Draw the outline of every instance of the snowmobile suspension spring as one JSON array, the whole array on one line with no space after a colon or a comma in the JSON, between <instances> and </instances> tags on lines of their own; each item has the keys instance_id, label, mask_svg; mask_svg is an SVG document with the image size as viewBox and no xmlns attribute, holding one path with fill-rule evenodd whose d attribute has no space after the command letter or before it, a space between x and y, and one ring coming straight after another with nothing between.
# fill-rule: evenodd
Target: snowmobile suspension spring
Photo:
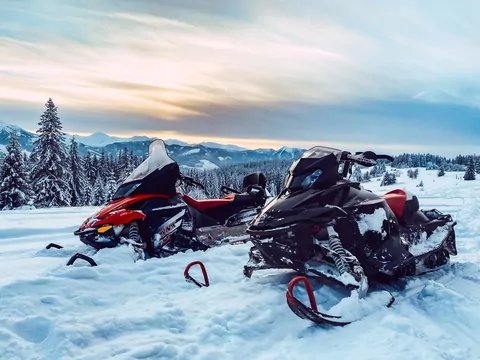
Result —
<instances>
[{"instance_id":1,"label":"snowmobile suspension spring","mask_svg":"<svg viewBox=\"0 0 480 360\"><path fill-rule=\"evenodd\" d=\"M342 274L346 272L349 272L349 268L347 264L343 260L344 257L346 257L346 254L340 239L339 239L338 235L331 225L326 228L329 236L329 243L330 249L338 255L333 257L335 265L340 273Z\"/></svg>"},{"instance_id":2,"label":"snowmobile suspension spring","mask_svg":"<svg viewBox=\"0 0 480 360\"><path fill-rule=\"evenodd\" d=\"M139 242L140 237L139 232L139 228L137 223L136 222L132 222L130 225L129 230L129 239L130 239L136 242Z\"/></svg>"}]
</instances>

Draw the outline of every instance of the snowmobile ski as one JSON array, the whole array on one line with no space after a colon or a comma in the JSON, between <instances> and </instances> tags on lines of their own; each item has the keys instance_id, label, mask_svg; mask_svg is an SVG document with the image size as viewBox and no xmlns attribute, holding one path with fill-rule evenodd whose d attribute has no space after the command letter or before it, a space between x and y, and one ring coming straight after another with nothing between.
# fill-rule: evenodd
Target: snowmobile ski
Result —
<instances>
[{"instance_id":1,"label":"snowmobile ski","mask_svg":"<svg viewBox=\"0 0 480 360\"><path fill-rule=\"evenodd\" d=\"M47 249L47 250L52 248L59 249L63 249L63 246L59 245L55 243L51 243L47 245L45 249Z\"/></svg>"},{"instance_id":2,"label":"snowmobile ski","mask_svg":"<svg viewBox=\"0 0 480 360\"><path fill-rule=\"evenodd\" d=\"M187 282L189 282L193 283L199 287L209 287L210 284L209 281L208 275L206 269L204 265L201 261L194 261L189 263L186 267L184 271L184 276ZM201 283L192 277L189 273L190 269L196 265L200 266L203 275L204 281L205 282Z\"/></svg>"},{"instance_id":3,"label":"snowmobile ski","mask_svg":"<svg viewBox=\"0 0 480 360\"><path fill-rule=\"evenodd\" d=\"M341 316L331 315L327 313L318 311L318 308L312 286L307 277L303 276L297 276L290 281L286 292L286 297L287 303L292 312L300 318L311 321L318 325L345 326L355 321L344 321ZM294 290L298 283L303 283L309 299L310 306L307 306L294 295ZM390 308L395 301L395 297L390 292L391 298L386 307Z\"/></svg>"},{"instance_id":4,"label":"snowmobile ski","mask_svg":"<svg viewBox=\"0 0 480 360\"><path fill-rule=\"evenodd\" d=\"M76 253L69 259L66 265L69 266L73 265L74 264L76 260L81 259L89 263L91 267L97 266L97 263L90 257L84 254L80 253Z\"/></svg>"}]
</instances>

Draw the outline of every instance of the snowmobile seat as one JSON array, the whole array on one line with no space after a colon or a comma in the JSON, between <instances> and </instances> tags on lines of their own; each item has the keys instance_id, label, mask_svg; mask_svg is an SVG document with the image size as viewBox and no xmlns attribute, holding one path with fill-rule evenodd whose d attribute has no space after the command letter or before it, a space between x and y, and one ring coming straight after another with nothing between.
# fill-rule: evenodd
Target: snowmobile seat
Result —
<instances>
[{"instance_id":1,"label":"snowmobile seat","mask_svg":"<svg viewBox=\"0 0 480 360\"><path fill-rule=\"evenodd\" d=\"M407 200L407 196L406 192L400 189L397 189L390 191L381 196L387 203L398 220L403 216L406 201Z\"/></svg>"},{"instance_id":2,"label":"snowmobile seat","mask_svg":"<svg viewBox=\"0 0 480 360\"><path fill-rule=\"evenodd\" d=\"M183 198L186 203L191 206L197 210L201 212L205 212L208 209L215 207L232 203L234 200L234 196L230 196L235 194L230 194L221 199L213 199L197 200L185 194L183 194Z\"/></svg>"},{"instance_id":3,"label":"snowmobile seat","mask_svg":"<svg viewBox=\"0 0 480 360\"><path fill-rule=\"evenodd\" d=\"M400 222L406 225L416 225L429 222L428 218L420 209L420 205L417 196L408 192L405 193L407 197L404 208L402 218L401 216Z\"/></svg>"},{"instance_id":4,"label":"snowmobile seat","mask_svg":"<svg viewBox=\"0 0 480 360\"><path fill-rule=\"evenodd\" d=\"M419 202L417 196L412 194L409 192L399 189L395 189L381 196L387 203L392 210L395 215L400 223L407 225L419 224L428 222L429 220L425 214L420 210Z\"/></svg>"}]
</instances>

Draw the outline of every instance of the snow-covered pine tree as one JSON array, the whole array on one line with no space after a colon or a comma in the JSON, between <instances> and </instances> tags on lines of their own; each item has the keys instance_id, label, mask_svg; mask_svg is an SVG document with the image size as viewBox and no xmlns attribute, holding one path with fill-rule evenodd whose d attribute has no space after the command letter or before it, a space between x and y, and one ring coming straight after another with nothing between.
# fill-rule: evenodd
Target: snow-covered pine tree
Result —
<instances>
[{"instance_id":1,"label":"snow-covered pine tree","mask_svg":"<svg viewBox=\"0 0 480 360\"><path fill-rule=\"evenodd\" d=\"M28 176L24 163L24 158L22 154L17 134L12 133L10 137L9 142L6 148L7 154L2 165L0 172L2 175L2 180L0 183L0 209L4 210L17 208L26 205L29 201L32 195L32 193Z\"/></svg>"},{"instance_id":2,"label":"snow-covered pine tree","mask_svg":"<svg viewBox=\"0 0 480 360\"><path fill-rule=\"evenodd\" d=\"M385 172L385 173L382 179L380 186L386 186L391 185L396 183L396 177L395 173L391 172Z\"/></svg>"},{"instance_id":3,"label":"snow-covered pine tree","mask_svg":"<svg viewBox=\"0 0 480 360\"><path fill-rule=\"evenodd\" d=\"M440 177L441 177L445 175L445 171L443 166L441 167L440 168L437 174L439 178Z\"/></svg>"},{"instance_id":4,"label":"snow-covered pine tree","mask_svg":"<svg viewBox=\"0 0 480 360\"><path fill-rule=\"evenodd\" d=\"M106 202L105 195L105 188L103 180L101 175L98 175L95 181L93 191L93 197L92 202L91 202L93 206L98 206L102 205Z\"/></svg>"},{"instance_id":5,"label":"snow-covered pine tree","mask_svg":"<svg viewBox=\"0 0 480 360\"><path fill-rule=\"evenodd\" d=\"M97 167L98 165L98 161L96 156L95 155L91 156L90 153L86 153L88 154L84 157L84 162L83 160L84 166L85 176L89 184L93 187L94 184L97 177L98 171Z\"/></svg>"},{"instance_id":6,"label":"snow-covered pine tree","mask_svg":"<svg viewBox=\"0 0 480 360\"><path fill-rule=\"evenodd\" d=\"M368 171L366 171L363 175L362 182L370 182L371 180L370 172Z\"/></svg>"},{"instance_id":7,"label":"snow-covered pine tree","mask_svg":"<svg viewBox=\"0 0 480 360\"><path fill-rule=\"evenodd\" d=\"M83 167L83 163L79 155L78 150L78 145L74 137L72 137L69 150L69 157L68 164L69 162L70 180L70 184L69 188L71 197L71 206L80 206L84 205L84 197L83 195L85 190L86 184L85 172Z\"/></svg>"},{"instance_id":8,"label":"snow-covered pine tree","mask_svg":"<svg viewBox=\"0 0 480 360\"><path fill-rule=\"evenodd\" d=\"M40 207L55 207L70 206L69 178L67 156L62 129L62 125L57 113L57 108L50 97L45 105L46 109L41 117L38 130L39 136L33 145L32 157L34 161L30 175L32 186L36 196L36 204Z\"/></svg>"},{"instance_id":9,"label":"snow-covered pine tree","mask_svg":"<svg viewBox=\"0 0 480 360\"><path fill-rule=\"evenodd\" d=\"M86 182L86 185L83 193L82 204L85 206L90 206L94 204L94 193L93 186L88 182Z\"/></svg>"},{"instance_id":10,"label":"snow-covered pine tree","mask_svg":"<svg viewBox=\"0 0 480 360\"><path fill-rule=\"evenodd\" d=\"M106 181L107 169L107 157L105 153L105 150L102 148L100 157L98 161L97 173L101 176L103 183L107 182Z\"/></svg>"},{"instance_id":11,"label":"snow-covered pine tree","mask_svg":"<svg viewBox=\"0 0 480 360\"><path fill-rule=\"evenodd\" d=\"M113 196L118 188L117 181L114 170L110 169L107 175L107 180L105 186L105 201L109 201L112 200Z\"/></svg>"},{"instance_id":12,"label":"snow-covered pine tree","mask_svg":"<svg viewBox=\"0 0 480 360\"><path fill-rule=\"evenodd\" d=\"M352 175L353 176L353 180L357 182L361 182L363 178L363 175L360 166L356 165L355 164Z\"/></svg>"},{"instance_id":13,"label":"snow-covered pine tree","mask_svg":"<svg viewBox=\"0 0 480 360\"><path fill-rule=\"evenodd\" d=\"M464 180L471 181L469 180L474 180L476 179L476 175L475 170L474 160L472 156L470 156L468 160L466 170L464 176Z\"/></svg>"},{"instance_id":14,"label":"snow-covered pine tree","mask_svg":"<svg viewBox=\"0 0 480 360\"><path fill-rule=\"evenodd\" d=\"M124 146L124 147L119 153L117 162L116 171L115 175L119 182L123 182L124 179L128 176L129 172L129 155L128 150L126 146Z\"/></svg>"}]
</instances>

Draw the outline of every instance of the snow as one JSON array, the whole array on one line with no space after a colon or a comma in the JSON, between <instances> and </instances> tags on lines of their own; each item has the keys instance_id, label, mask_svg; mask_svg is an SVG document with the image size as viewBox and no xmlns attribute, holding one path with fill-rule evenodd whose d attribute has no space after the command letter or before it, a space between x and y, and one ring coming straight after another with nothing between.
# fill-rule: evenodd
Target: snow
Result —
<instances>
[{"instance_id":1,"label":"snow","mask_svg":"<svg viewBox=\"0 0 480 360\"><path fill-rule=\"evenodd\" d=\"M200 152L202 150L199 148L194 148L192 149L187 151L182 154L183 155L190 155L195 154Z\"/></svg>"},{"instance_id":2,"label":"snow","mask_svg":"<svg viewBox=\"0 0 480 360\"><path fill-rule=\"evenodd\" d=\"M205 159L201 159L199 162L201 163L201 167L204 169L209 170L211 170L219 168L217 165L210 161Z\"/></svg>"},{"instance_id":3,"label":"snow","mask_svg":"<svg viewBox=\"0 0 480 360\"><path fill-rule=\"evenodd\" d=\"M212 170L217 169L220 167L210 161L205 159L201 159L196 166L181 165L180 167L182 168L189 169L195 169Z\"/></svg>"},{"instance_id":4,"label":"snow","mask_svg":"<svg viewBox=\"0 0 480 360\"><path fill-rule=\"evenodd\" d=\"M212 142L202 142L197 145L201 145L209 148L213 148L226 150L231 151L244 151L248 149L241 147L237 145L229 144L223 144Z\"/></svg>"},{"instance_id":5,"label":"snow","mask_svg":"<svg viewBox=\"0 0 480 360\"><path fill-rule=\"evenodd\" d=\"M382 229L383 223L387 218L385 210L382 208L378 208L371 214L361 214L359 217L358 221L357 221L360 233L363 235L368 231L375 231L382 234L384 237L387 233Z\"/></svg>"},{"instance_id":6,"label":"snow","mask_svg":"<svg viewBox=\"0 0 480 360\"><path fill-rule=\"evenodd\" d=\"M104 147L104 146L118 142L146 141L152 141L156 139L154 138L144 136L122 137L118 137L109 135L101 132L97 132L89 135L76 135L66 134L65 138L66 138L67 143L73 135L75 137L78 143L82 143L89 146L100 147Z\"/></svg>"},{"instance_id":7,"label":"snow","mask_svg":"<svg viewBox=\"0 0 480 360\"><path fill-rule=\"evenodd\" d=\"M458 223L456 228L459 255L453 258L450 268L410 281L406 292L399 295L391 308L384 307L389 294L380 292L365 300L346 298L331 310L361 320L343 328L319 327L296 317L288 308L285 298L286 283L295 275L288 271L272 270L255 273L250 280L243 277L243 265L247 262L249 244L220 247L203 252L179 254L168 258L134 262L127 247L103 250L93 256L100 266L86 268L82 262L70 267L65 266L68 256L80 249L84 250L72 232L98 207L55 209L16 210L2 212L0 216L0 248L2 276L0 280L0 359L117 359L289 359L386 359L393 360L416 359L479 359L480 305L480 270L479 257L480 239L479 202L480 180L466 181L454 179L459 173L446 173L446 177L436 178L436 172L420 169L419 179L413 180L400 176L398 184L381 188L376 180L363 185L375 192L385 192L394 188L406 188L419 195L422 208L435 208L450 213ZM195 259L205 263L211 285L207 288L199 288L183 279L184 266ZM320 308L326 307L335 297L333 292L318 288L315 292ZM55 242L72 249L42 250L49 242ZM196 266L190 273L198 279L199 270ZM422 180L425 190L420 192L416 186ZM305 293L299 289L297 297L306 300Z\"/></svg>"},{"instance_id":8,"label":"snow","mask_svg":"<svg viewBox=\"0 0 480 360\"><path fill-rule=\"evenodd\" d=\"M0 131L5 131L9 133L16 132L21 131L19 130L23 130L17 126L10 124L7 123L0 120Z\"/></svg>"}]
</instances>

